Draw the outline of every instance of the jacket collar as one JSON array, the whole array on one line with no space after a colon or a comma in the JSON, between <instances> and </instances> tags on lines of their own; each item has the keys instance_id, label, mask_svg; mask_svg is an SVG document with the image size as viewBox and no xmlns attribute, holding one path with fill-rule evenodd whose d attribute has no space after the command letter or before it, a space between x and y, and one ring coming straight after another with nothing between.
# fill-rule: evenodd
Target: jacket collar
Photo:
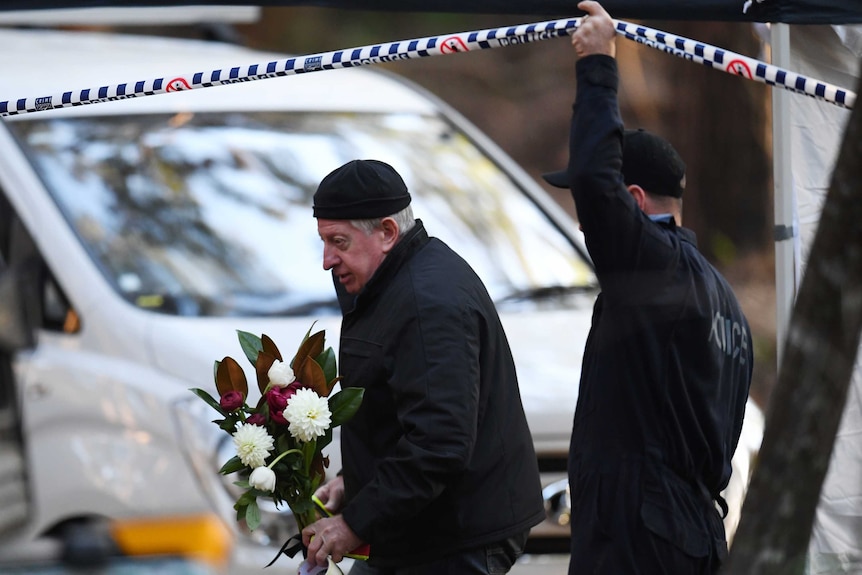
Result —
<instances>
[{"instance_id":1,"label":"jacket collar","mask_svg":"<svg viewBox=\"0 0 862 575\"><path fill-rule=\"evenodd\" d=\"M404 263L409 259L430 240L424 225L420 219L416 219L413 228L403 235L383 261L366 284L358 294L354 295L347 293L339 282L335 280L337 296L343 315L353 312L382 292Z\"/></svg>"},{"instance_id":2,"label":"jacket collar","mask_svg":"<svg viewBox=\"0 0 862 575\"><path fill-rule=\"evenodd\" d=\"M680 237L685 241L691 244L696 248L698 247L697 240L695 233L691 230L687 228L681 227L677 227L677 232Z\"/></svg>"},{"instance_id":3,"label":"jacket collar","mask_svg":"<svg viewBox=\"0 0 862 575\"><path fill-rule=\"evenodd\" d=\"M683 240L691 244L697 249L697 241L695 233L691 230L677 225L675 219L669 214L659 214L657 215L648 215L649 219L663 227L673 231Z\"/></svg>"}]
</instances>

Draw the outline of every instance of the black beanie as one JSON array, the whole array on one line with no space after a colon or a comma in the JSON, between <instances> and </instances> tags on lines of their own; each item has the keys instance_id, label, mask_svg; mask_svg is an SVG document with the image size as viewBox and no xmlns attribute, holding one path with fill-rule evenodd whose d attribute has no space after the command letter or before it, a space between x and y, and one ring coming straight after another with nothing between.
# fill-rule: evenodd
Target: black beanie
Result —
<instances>
[{"instance_id":1,"label":"black beanie","mask_svg":"<svg viewBox=\"0 0 862 575\"><path fill-rule=\"evenodd\" d=\"M340 220L371 219L389 216L402 210L410 204L411 197L401 176L388 164L375 160L353 160L331 172L321 181L313 198L313 214L315 218Z\"/></svg>"},{"instance_id":2,"label":"black beanie","mask_svg":"<svg viewBox=\"0 0 862 575\"><path fill-rule=\"evenodd\" d=\"M625 185L638 185L651 194L681 198L685 185L685 164L677 152L668 141L643 129L625 130L623 141L622 175ZM541 175L549 184L561 188L569 188L569 183L567 169Z\"/></svg>"}]
</instances>

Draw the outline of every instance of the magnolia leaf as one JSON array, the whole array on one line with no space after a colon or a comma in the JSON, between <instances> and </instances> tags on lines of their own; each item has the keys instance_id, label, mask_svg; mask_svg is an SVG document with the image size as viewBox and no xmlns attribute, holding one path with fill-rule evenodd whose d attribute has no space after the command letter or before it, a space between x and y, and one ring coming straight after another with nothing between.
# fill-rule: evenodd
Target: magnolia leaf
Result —
<instances>
[{"instance_id":1,"label":"magnolia leaf","mask_svg":"<svg viewBox=\"0 0 862 575\"><path fill-rule=\"evenodd\" d=\"M238 338L241 346L247 358L253 366L256 364L258 353L264 348L260 337L252 333L240 330L237 330Z\"/></svg>"},{"instance_id":2,"label":"magnolia leaf","mask_svg":"<svg viewBox=\"0 0 862 575\"><path fill-rule=\"evenodd\" d=\"M322 368L330 391L337 377L337 369L335 351L330 347L325 349L322 353L315 358L315 360Z\"/></svg>"},{"instance_id":3,"label":"magnolia leaf","mask_svg":"<svg viewBox=\"0 0 862 575\"><path fill-rule=\"evenodd\" d=\"M284 453L291 450L295 447L295 439L288 433L281 433L276 436L275 445L277 453ZM292 454L290 454L285 457L291 457Z\"/></svg>"},{"instance_id":4,"label":"magnolia leaf","mask_svg":"<svg viewBox=\"0 0 862 575\"><path fill-rule=\"evenodd\" d=\"M256 499L249 503L246 509L245 518L246 524L249 530L253 531L261 524L261 514Z\"/></svg>"},{"instance_id":5,"label":"magnolia leaf","mask_svg":"<svg viewBox=\"0 0 862 575\"><path fill-rule=\"evenodd\" d=\"M280 361L283 361L283 358L275 343L270 337L263 333L261 340L262 340L263 351L264 351Z\"/></svg>"},{"instance_id":6,"label":"magnolia leaf","mask_svg":"<svg viewBox=\"0 0 862 575\"><path fill-rule=\"evenodd\" d=\"M190 388L190 391L202 399L222 415L226 417L227 413L222 409L218 401L213 398L209 393L201 389L197 388Z\"/></svg>"},{"instance_id":7,"label":"magnolia leaf","mask_svg":"<svg viewBox=\"0 0 862 575\"><path fill-rule=\"evenodd\" d=\"M317 453L312 461L310 469L312 473L312 486L311 491L314 492L319 485L321 480L325 475L325 468L328 462L326 464L321 453Z\"/></svg>"},{"instance_id":8,"label":"magnolia leaf","mask_svg":"<svg viewBox=\"0 0 862 575\"><path fill-rule=\"evenodd\" d=\"M314 326L315 324L316 326L317 321L315 320L311 325L307 331L303 338L303 342L308 339Z\"/></svg>"},{"instance_id":9,"label":"magnolia leaf","mask_svg":"<svg viewBox=\"0 0 862 575\"><path fill-rule=\"evenodd\" d=\"M298 470L302 468L303 456L300 452L293 452L281 458L278 462L273 465L272 469L277 472L285 471L285 472ZM279 483L283 481L280 477Z\"/></svg>"},{"instance_id":10,"label":"magnolia leaf","mask_svg":"<svg viewBox=\"0 0 862 575\"><path fill-rule=\"evenodd\" d=\"M303 385L312 389L321 397L327 397L329 394L329 388L323 370L319 364L310 357L306 357L304 361L300 364L299 370L295 372L297 378Z\"/></svg>"},{"instance_id":11,"label":"magnolia leaf","mask_svg":"<svg viewBox=\"0 0 862 575\"><path fill-rule=\"evenodd\" d=\"M234 456L223 465L219 471L219 473L225 475L242 470L246 467L238 456Z\"/></svg>"},{"instance_id":12,"label":"magnolia leaf","mask_svg":"<svg viewBox=\"0 0 862 575\"><path fill-rule=\"evenodd\" d=\"M255 502L257 497L253 490L246 491L239 497L235 506L241 506L243 507Z\"/></svg>"},{"instance_id":13,"label":"magnolia leaf","mask_svg":"<svg viewBox=\"0 0 862 575\"><path fill-rule=\"evenodd\" d=\"M300 348L304 342L308 339L314 326L314 325L318 322L314 321L305 334L302 339L300 343Z\"/></svg>"},{"instance_id":14,"label":"magnolia leaf","mask_svg":"<svg viewBox=\"0 0 862 575\"><path fill-rule=\"evenodd\" d=\"M216 423L219 427L219 428L232 435L236 430L236 426L238 419L237 417L232 417L228 416L222 420L214 420L213 423Z\"/></svg>"},{"instance_id":15,"label":"magnolia leaf","mask_svg":"<svg viewBox=\"0 0 862 575\"><path fill-rule=\"evenodd\" d=\"M276 356L265 350L259 352L255 366L256 375L260 392L264 394L269 383L269 377L268 373L277 358Z\"/></svg>"},{"instance_id":16,"label":"magnolia leaf","mask_svg":"<svg viewBox=\"0 0 862 575\"><path fill-rule=\"evenodd\" d=\"M315 510L314 504L309 497L294 500L290 503L290 507L296 516L297 515L311 511Z\"/></svg>"},{"instance_id":17,"label":"magnolia leaf","mask_svg":"<svg viewBox=\"0 0 862 575\"><path fill-rule=\"evenodd\" d=\"M302 455L299 453L291 453L281 459L273 465L272 469L277 472L286 472L299 470L302 466ZM284 480L279 479L279 483Z\"/></svg>"},{"instance_id":18,"label":"magnolia leaf","mask_svg":"<svg viewBox=\"0 0 862 575\"><path fill-rule=\"evenodd\" d=\"M318 450L321 451L332 442L332 426L327 428L323 435L317 438L318 446Z\"/></svg>"},{"instance_id":19,"label":"magnolia leaf","mask_svg":"<svg viewBox=\"0 0 862 575\"><path fill-rule=\"evenodd\" d=\"M306 359L314 358L318 356L323 352L325 340L325 331L319 331L305 339L300 346L293 360L293 365L299 364L301 366ZM293 367L296 373L296 367Z\"/></svg>"},{"instance_id":20,"label":"magnolia leaf","mask_svg":"<svg viewBox=\"0 0 862 575\"><path fill-rule=\"evenodd\" d=\"M243 394L244 399L248 394L248 387L246 377L244 372L237 362L232 357L225 357L218 365L216 369L216 386L220 396L230 391L238 391Z\"/></svg>"},{"instance_id":21,"label":"magnolia leaf","mask_svg":"<svg viewBox=\"0 0 862 575\"><path fill-rule=\"evenodd\" d=\"M328 403L331 414L331 427L335 427L341 425L352 417L356 412L360 406L363 398L364 388L353 387L343 388L343 389L330 397Z\"/></svg>"}]
</instances>

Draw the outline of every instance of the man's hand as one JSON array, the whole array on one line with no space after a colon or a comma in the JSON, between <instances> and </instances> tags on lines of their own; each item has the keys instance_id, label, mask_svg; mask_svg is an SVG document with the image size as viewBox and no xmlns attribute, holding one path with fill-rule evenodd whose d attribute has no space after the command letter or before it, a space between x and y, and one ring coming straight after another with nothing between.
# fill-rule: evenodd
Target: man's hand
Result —
<instances>
[{"instance_id":1,"label":"man's hand","mask_svg":"<svg viewBox=\"0 0 862 575\"><path fill-rule=\"evenodd\" d=\"M321 501L330 513L338 513L343 505L344 493L344 482L342 476L338 476L317 489L315 494Z\"/></svg>"},{"instance_id":2,"label":"man's hand","mask_svg":"<svg viewBox=\"0 0 862 575\"><path fill-rule=\"evenodd\" d=\"M616 37L615 25L610 16L598 2L591 0L580 1L577 8L588 13L583 18L580 25L573 34L571 40L579 59L594 54L602 54L615 57Z\"/></svg>"},{"instance_id":3,"label":"man's hand","mask_svg":"<svg viewBox=\"0 0 862 575\"><path fill-rule=\"evenodd\" d=\"M302 532L303 543L307 548L307 562L319 566L327 565L327 556L331 556L334 562L338 563L343 559L344 555L352 551L364 543L347 525L342 516L322 519L306 527Z\"/></svg>"}]
</instances>

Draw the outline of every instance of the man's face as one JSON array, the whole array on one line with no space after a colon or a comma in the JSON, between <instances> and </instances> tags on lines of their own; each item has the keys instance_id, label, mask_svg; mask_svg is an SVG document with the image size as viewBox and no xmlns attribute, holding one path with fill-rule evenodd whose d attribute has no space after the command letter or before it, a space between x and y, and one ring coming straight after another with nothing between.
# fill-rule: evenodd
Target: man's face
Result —
<instances>
[{"instance_id":1,"label":"man's face","mask_svg":"<svg viewBox=\"0 0 862 575\"><path fill-rule=\"evenodd\" d=\"M318 232L324 244L323 265L324 270L333 270L338 280L350 294L357 294L372 276L383 260L391 246L387 243L386 234L380 229L376 229L369 235L353 226L346 220L336 220L318 219Z\"/></svg>"}]
</instances>

